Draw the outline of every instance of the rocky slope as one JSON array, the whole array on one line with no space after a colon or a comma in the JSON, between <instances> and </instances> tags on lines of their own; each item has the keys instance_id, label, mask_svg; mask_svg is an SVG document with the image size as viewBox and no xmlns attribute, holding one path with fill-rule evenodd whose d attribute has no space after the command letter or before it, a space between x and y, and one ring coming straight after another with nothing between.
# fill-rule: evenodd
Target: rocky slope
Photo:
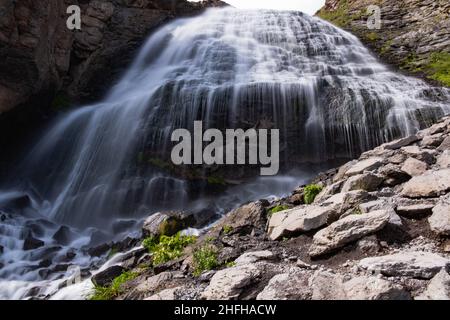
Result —
<instances>
[{"instance_id":1,"label":"rocky slope","mask_svg":"<svg viewBox=\"0 0 450 320\"><path fill-rule=\"evenodd\" d=\"M360 299L367 300L390 299L450 299L450 132L450 116L416 135L385 144L338 168L320 175L314 182L324 188L311 204L304 204L306 188L301 186L289 197L270 203L265 200L247 204L231 212L186 249L183 257L161 264L156 262L157 256L140 247L124 256L120 265L96 274L93 278L94 283L107 287L117 276L131 272L135 276L121 284L114 297L118 299L300 299ZM159 213L149 218L142 228L145 236L171 235L187 226L189 214Z\"/></svg>"},{"instance_id":2,"label":"rocky slope","mask_svg":"<svg viewBox=\"0 0 450 320\"><path fill-rule=\"evenodd\" d=\"M367 45L380 55L383 60L414 74L450 87L450 3L445 0L434 1L430 0L400 0L396 1L382 0L327 0L325 5L316 15L335 24L355 34ZM370 30L367 25L369 15L367 10L370 5L378 5L381 10L381 29Z\"/></svg>"}]
</instances>

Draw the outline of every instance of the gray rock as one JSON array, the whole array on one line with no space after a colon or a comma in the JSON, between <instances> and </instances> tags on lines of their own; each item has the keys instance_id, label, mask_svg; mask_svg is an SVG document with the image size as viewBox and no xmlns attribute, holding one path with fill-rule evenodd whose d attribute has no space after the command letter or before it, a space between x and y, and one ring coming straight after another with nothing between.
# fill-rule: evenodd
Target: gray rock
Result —
<instances>
[{"instance_id":1,"label":"gray rock","mask_svg":"<svg viewBox=\"0 0 450 320\"><path fill-rule=\"evenodd\" d=\"M274 276L269 282L262 292L257 295L257 300L309 300L312 294L311 290L308 284L309 276L305 273L285 273Z\"/></svg>"},{"instance_id":2,"label":"gray rock","mask_svg":"<svg viewBox=\"0 0 450 320\"><path fill-rule=\"evenodd\" d=\"M369 172L363 174L352 176L345 182L342 188L342 192L346 192L358 190L364 190L369 192L374 191L380 186L384 179L380 176Z\"/></svg>"},{"instance_id":3,"label":"gray rock","mask_svg":"<svg viewBox=\"0 0 450 320\"><path fill-rule=\"evenodd\" d=\"M337 213L330 207L322 207L315 205L305 206L273 214L269 221L268 230L269 239L278 240L294 233L300 233L315 230L327 224L329 217Z\"/></svg>"},{"instance_id":4,"label":"gray rock","mask_svg":"<svg viewBox=\"0 0 450 320\"><path fill-rule=\"evenodd\" d=\"M437 171L428 171L424 174L420 176L415 177L405 184L401 193L401 195L411 198L437 197L446 192L450 190L450 169L444 169Z\"/></svg>"},{"instance_id":5,"label":"gray rock","mask_svg":"<svg viewBox=\"0 0 450 320\"><path fill-rule=\"evenodd\" d=\"M348 281L343 284L343 290L348 300L410 300L411 298L410 294L402 286L394 284L392 282L375 277L357 277Z\"/></svg>"},{"instance_id":6,"label":"gray rock","mask_svg":"<svg viewBox=\"0 0 450 320\"><path fill-rule=\"evenodd\" d=\"M433 164L435 160L433 156L433 151L435 154L435 151L427 149L421 149L420 147L416 146L407 146L409 147L405 147L401 148L401 151L408 156L427 163L428 164Z\"/></svg>"},{"instance_id":7,"label":"gray rock","mask_svg":"<svg viewBox=\"0 0 450 320\"><path fill-rule=\"evenodd\" d=\"M427 171L428 167L428 166L425 162L418 160L414 158L408 158L403 165L401 169L403 171L412 177L418 176L421 175Z\"/></svg>"},{"instance_id":8,"label":"gray rock","mask_svg":"<svg viewBox=\"0 0 450 320\"><path fill-rule=\"evenodd\" d=\"M33 250L44 246L45 245L44 241L34 238L31 234L25 239L23 246L23 250L27 251L29 250Z\"/></svg>"},{"instance_id":9,"label":"gray rock","mask_svg":"<svg viewBox=\"0 0 450 320\"><path fill-rule=\"evenodd\" d=\"M261 272L255 265L249 264L251 265L241 265L218 271L213 277L209 285L202 294L202 298L208 300L234 300L238 299L244 290L259 280Z\"/></svg>"},{"instance_id":10,"label":"gray rock","mask_svg":"<svg viewBox=\"0 0 450 320\"><path fill-rule=\"evenodd\" d=\"M398 215L411 219L422 218L425 216L431 215L432 213L432 209L434 208L434 204L425 202L424 203L420 203L407 205L401 205L397 207L396 211Z\"/></svg>"},{"instance_id":11,"label":"gray rock","mask_svg":"<svg viewBox=\"0 0 450 320\"><path fill-rule=\"evenodd\" d=\"M447 271L443 269L431 280L426 289L421 295L415 298L417 300L450 300L450 276Z\"/></svg>"},{"instance_id":12,"label":"gray rock","mask_svg":"<svg viewBox=\"0 0 450 320\"><path fill-rule=\"evenodd\" d=\"M445 137L441 134L437 134L433 135L428 135L424 137L420 145L423 147L427 148L430 147L438 147L443 142L444 138Z\"/></svg>"},{"instance_id":13,"label":"gray rock","mask_svg":"<svg viewBox=\"0 0 450 320\"><path fill-rule=\"evenodd\" d=\"M376 254L380 251L381 247L380 246L377 238L375 234L371 236L365 237L358 241L357 246L360 251L365 254L371 255L375 255Z\"/></svg>"},{"instance_id":14,"label":"gray rock","mask_svg":"<svg viewBox=\"0 0 450 320\"><path fill-rule=\"evenodd\" d=\"M152 215L146 219L142 228L142 232L144 237L155 236L155 237L163 235L171 236L184 229L190 227L195 224L195 220L191 214L184 212L159 212Z\"/></svg>"},{"instance_id":15,"label":"gray rock","mask_svg":"<svg viewBox=\"0 0 450 320\"><path fill-rule=\"evenodd\" d=\"M236 265L242 265L255 263L259 261L270 260L274 260L277 258L271 251L265 250L266 251L261 251L247 252L240 256L239 258L235 260Z\"/></svg>"},{"instance_id":16,"label":"gray rock","mask_svg":"<svg viewBox=\"0 0 450 320\"><path fill-rule=\"evenodd\" d=\"M438 148L439 152L440 151L450 150L450 136L446 137L442 143Z\"/></svg>"},{"instance_id":17,"label":"gray rock","mask_svg":"<svg viewBox=\"0 0 450 320\"><path fill-rule=\"evenodd\" d=\"M430 226L431 230L441 235L448 236L450 235L450 195L445 198L441 199L439 203L433 208L432 212L433 212L432 216L428 219Z\"/></svg>"},{"instance_id":18,"label":"gray rock","mask_svg":"<svg viewBox=\"0 0 450 320\"><path fill-rule=\"evenodd\" d=\"M312 291L312 300L346 300L346 294L343 287L343 276L324 271L316 271L309 281L309 286Z\"/></svg>"},{"instance_id":19,"label":"gray rock","mask_svg":"<svg viewBox=\"0 0 450 320\"><path fill-rule=\"evenodd\" d=\"M177 300L177 292L182 290L185 288L183 287L177 287L170 289L166 289L149 297L144 299L146 301L172 301Z\"/></svg>"},{"instance_id":20,"label":"gray rock","mask_svg":"<svg viewBox=\"0 0 450 320\"><path fill-rule=\"evenodd\" d=\"M346 171L345 175L349 177L352 176L364 173L366 171L371 171L376 169L382 166L384 159L379 157L373 157L375 158L371 158L358 162L352 166Z\"/></svg>"},{"instance_id":21,"label":"gray rock","mask_svg":"<svg viewBox=\"0 0 450 320\"><path fill-rule=\"evenodd\" d=\"M391 150L396 150L409 145L416 142L420 140L420 139L417 135L414 135L407 137L396 140L382 145L383 148Z\"/></svg>"},{"instance_id":22,"label":"gray rock","mask_svg":"<svg viewBox=\"0 0 450 320\"><path fill-rule=\"evenodd\" d=\"M437 159L437 164L441 169L445 169L450 168L450 150L445 150Z\"/></svg>"},{"instance_id":23,"label":"gray rock","mask_svg":"<svg viewBox=\"0 0 450 320\"><path fill-rule=\"evenodd\" d=\"M374 233L384 228L389 222L392 210L381 210L366 214L349 216L334 223L328 227L318 232L313 238L313 242L309 252L311 257L317 257L335 250L344 246L349 243L353 242L366 236Z\"/></svg>"},{"instance_id":24,"label":"gray rock","mask_svg":"<svg viewBox=\"0 0 450 320\"><path fill-rule=\"evenodd\" d=\"M360 261L359 266L364 269L374 272L379 272L387 276L401 276L425 279L430 279L442 269L448 267L450 264L450 260L442 257L442 256L432 253L422 252L405 252L378 257L366 258Z\"/></svg>"}]
</instances>

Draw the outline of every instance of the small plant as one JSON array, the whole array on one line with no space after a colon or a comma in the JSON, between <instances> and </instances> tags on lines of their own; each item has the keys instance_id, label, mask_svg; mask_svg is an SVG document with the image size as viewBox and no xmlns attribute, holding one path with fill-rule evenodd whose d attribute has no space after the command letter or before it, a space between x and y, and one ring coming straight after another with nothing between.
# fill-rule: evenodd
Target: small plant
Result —
<instances>
[{"instance_id":1,"label":"small plant","mask_svg":"<svg viewBox=\"0 0 450 320\"><path fill-rule=\"evenodd\" d=\"M213 246L209 245L205 245L194 252L193 258L194 260L194 270L193 274L197 277L201 275L204 271L213 270L219 266L217 255L217 249Z\"/></svg>"},{"instance_id":2,"label":"small plant","mask_svg":"<svg viewBox=\"0 0 450 320\"><path fill-rule=\"evenodd\" d=\"M305 187L304 192L304 200L305 204L312 204L317 196L323 189L323 187L319 185L315 185L313 184Z\"/></svg>"},{"instance_id":3,"label":"small plant","mask_svg":"<svg viewBox=\"0 0 450 320\"><path fill-rule=\"evenodd\" d=\"M360 210L362 209L357 208L353 210L352 214L357 215L361 215L364 213Z\"/></svg>"},{"instance_id":4,"label":"small plant","mask_svg":"<svg viewBox=\"0 0 450 320\"><path fill-rule=\"evenodd\" d=\"M107 287L96 286L94 294L90 298L90 300L111 300L118 296L123 292L121 286L125 283L129 281L133 280L140 274L132 272L125 272L114 279L111 285Z\"/></svg>"},{"instance_id":5,"label":"small plant","mask_svg":"<svg viewBox=\"0 0 450 320\"><path fill-rule=\"evenodd\" d=\"M223 228L223 233L226 235L230 234L233 230L233 227L228 225L225 225Z\"/></svg>"},{"instance_id":6,"label":"small plant","mask_svg":"<svg viewBox=\"0 0 450 320\"><path fill-rule=\"evenodd\" d=\"M193 236L182 236L180 232L175 235L170 237L168 236L154 237L150 237L144 240L142 244L149 252L153 254L153 265L156 266L178 258L182 256L185 248L189 245L195 243L197 237Z\"/></svg>"},{"instance_id":7,"label":"small plant","mask_svg":"<svg viewBox=\"0 0 450 320\"><path fill-rule=\"evenodd\" d=\"M232 262L229 262L225 264L226 268L231 268L235 266L236 266L236 262L234 261L230 261Z\"/></svg>"},{"instance_id":8,"label":"small plant","mask_svg":"<svg viewBox=\"0 0 450 320\"><path fill-rule=\"evenodd\" d=\"M440 82L445 85L450 87L450 53L443 52L437 53L432 54L430 62L428 66L430 75L429 78L433 79Z\"/></svg>"},{"instance_id":9,"label":"small plant","mask_svg":"<svg viewBox=\"0 0 450 320\"><path fill-rule=\"evenodd\" d=\"M277 206L269 210L268 215L270 217L275 214L286 210L290 209L290 207L286 205L277 205Z\"/></svg>"}]
</instances>

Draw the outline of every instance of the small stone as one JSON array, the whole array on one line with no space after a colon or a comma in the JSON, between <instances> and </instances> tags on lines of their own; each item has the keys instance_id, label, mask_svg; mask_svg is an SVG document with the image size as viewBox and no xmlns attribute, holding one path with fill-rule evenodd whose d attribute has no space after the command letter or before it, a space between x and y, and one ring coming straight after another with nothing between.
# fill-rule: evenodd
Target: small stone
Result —
<instances>
[{"instance_id":1,"label":"small stone","mask_svg":"<svg viewBox=\"0 0 450 320\"><path fill-rule=\"evenodd\" d=\"M105 287L110 285L114 279L121 275L125 270L122 266L113 266L111 267L106 269L106 270L99 272L92 277L91 279L92 283L96 286Z\"/></svg>"}]
</instances>

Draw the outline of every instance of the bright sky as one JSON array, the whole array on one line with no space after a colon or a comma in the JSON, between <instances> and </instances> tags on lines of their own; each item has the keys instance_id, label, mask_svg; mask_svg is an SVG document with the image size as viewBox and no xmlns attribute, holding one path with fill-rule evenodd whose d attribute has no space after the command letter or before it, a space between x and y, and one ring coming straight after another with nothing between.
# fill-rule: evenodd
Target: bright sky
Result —
<instances>
[{"instance_id":1,"label":"bright sky","mask_svg":"<svg viewBox=\"0 0 450 320\"><path fill-rule=\"evenodd\" d=\"M248 9L255 9L259 8L264 9L291 10L301 11L307 13L311 15L315 14L325 3L325 0L222 0L237 8Z\"/></svg>"}]
</instances>

